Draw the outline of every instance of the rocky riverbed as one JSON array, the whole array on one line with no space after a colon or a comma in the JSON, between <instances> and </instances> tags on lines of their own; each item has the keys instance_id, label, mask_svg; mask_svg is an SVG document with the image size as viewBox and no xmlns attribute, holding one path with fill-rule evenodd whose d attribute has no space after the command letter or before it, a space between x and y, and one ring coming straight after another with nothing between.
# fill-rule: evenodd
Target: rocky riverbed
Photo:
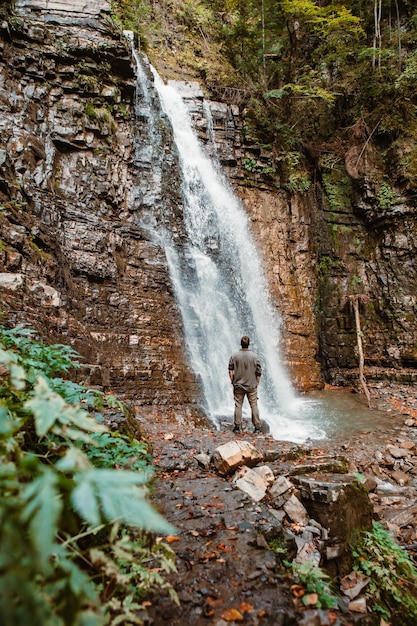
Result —
<instances>
[{"instance_id":1,"label":"rocky riverbed","mask_svg":"<svg viewBox=\"0 0 417 626\"><path fill-rule=\"evenodd\" d=\"M294 477L305 472L333 471L335 464L345 463L346 475L361 474L368 490L373 518L384 523L398 542L414 557L417 544L417 399L413 386L385 385L371 388L374 407L392 415L389 428L361 431L303 445L274 440L267 435L254 435L249 424L247 431L237 436L232 433L231 423L220 430L190 424L181 411L138 408L136 414L143 432L152 444L155 463L160 469L155 486L155 503L177 530L177 535L169 539L176 556L177 572L169 576L181 602L177 607L168 596L154 598L146 616L147 624L178 626L185 624L219 626L230 624L323 626L329 624L385 624L375 615L370 613L362 593L353 599L345 597L334 610L318 608L313 594L306 608L297 596L297 588L280 565L278 554L270 548L270 539L284 528L288 546L293 545L295 554L309 549L327 551L328 558L335 544L316 520L297 519L297 514L288 513L283 504L291 495L299 498L300 490ZM237 487L235 473L221 474L211 461L214 450L231 442L246 442L262 455L261 465L270 468L275 480L287 479L291 484L290 491L280 499L271 497L271 487L267 488L265 496L257 501L248 493Z\"/></svg>"}]
</instances>

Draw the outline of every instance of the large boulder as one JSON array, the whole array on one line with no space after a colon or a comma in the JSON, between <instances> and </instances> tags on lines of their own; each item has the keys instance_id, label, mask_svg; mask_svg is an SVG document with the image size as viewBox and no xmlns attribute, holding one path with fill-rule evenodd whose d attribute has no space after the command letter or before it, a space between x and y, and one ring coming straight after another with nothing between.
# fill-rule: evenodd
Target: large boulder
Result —
<instances>
[{"instance_id":1,"label":"large boulder","mask_svg":"<svg viewBox=\"0 0 417 626\"><path fill-rule=\"evenodd\" d=\"M255 466L263 459L263 455L250 443L246 441L231 441L216 448L213 453L211 459L211 463L217 470L220 475L227 475L232 473L238 468L244 465L251 467Z\"/></svg>"}]
</instances>

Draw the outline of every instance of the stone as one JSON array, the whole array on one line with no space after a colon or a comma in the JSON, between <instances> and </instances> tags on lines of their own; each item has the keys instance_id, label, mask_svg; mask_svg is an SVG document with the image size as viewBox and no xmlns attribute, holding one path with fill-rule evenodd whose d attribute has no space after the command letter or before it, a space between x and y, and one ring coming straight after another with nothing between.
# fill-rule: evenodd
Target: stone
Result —
<instances>
[{"instance_id":1,"label":"stone","mask_svg":"<svg viewBox=\"0 0 417 626\"><path fill-rule=\"evenodd\" d=\"M373 514L373 508L366 489L354 476L334 474L319 474L312 476L301 476L297 477L302 501L310 516L319 522L323 528L328 529L331 536L336 537L343 543L350 545L352 534L372 528ZM351 568L350 560L343 555L337 562L342 575L346 574Z\"/></svg>"},{"instance_id":2,"label":"stone","mask_svg":"<svg viewBox=\"0 0 417 626\"><path fill-rule=\"evenodd\" d=\"M270 495L272 499L277 498L289 490L294 488L294 485L284 476L278 476L275 480L270 489Z\"/></svg>"},{"instance_id":3,"label":"stone","mask_svg":"<svg viewBox=\"0 0 417 626\"><path fill-rule=\"evenodd\" d=\"M61 295L58 291L49 285L39 281L33 281L28 288L29 291L36 293L39 297L43 306L54 307L61 307L63 303Z\"/></svg>"},{"instance_id":4,"label":"stone","mask_svg":"<svg viewBox=\"0 0 417 626\"><path fill-rule=\"evenodd\" d=\"M343 594L352 600L358 596L364 588L369 584L370 578L364 575L356 570L353 571L341 579L340 584L340 588Z\"/></svg>"},{"instance_id":5,"label":"stone","mask_svg":"<svg viewBox=\"0 0 417 626\"><path fill-rule=\"evenodd\" d=\"M302 546L298 551L294 561L299 564L310 562L316 566L320 565L321 558L321 554L317 549L314 544L310 543L304 542Z\"/></svg>"},{"instance_id":6,"label":"stone","mask_svg":"<svg viewBox=\"0 0 417 626\"><path fill-rule=\"evenodd\" d=\"M294 494L284 503L283 508L288 517L294 522L297 523L307 524L309 520L309 515L306 509L300 501Z\"/></svg>"},{"instance_id":7,"label":"stone","mask_svg":"<svg viewBox=\"0 0 417 626\"><path fill-rule=\"evenodd\" d=\"M24 275L20 273L0 273L0 286L7 289L14 291L20 287L24 284Z\"/></svg>"},{"instance_id":8,"label":"stone","mask_svg":"<svg viewBox=\"0 0 417 626\"><path fill-rule=\"evenodd\" d=\"M391 476L400 486L404 486L408 484L411 480L411 476L401 471L393 471L392 473L391 471Z\"/></svg>"},{"instance_id":9,"label":"stone","mask_svg":"<svg viewBox=\"0 0 417 626\"><path fill-rule=\"evenodd\" d=\"M398 494L398 495L402 493L402 487L395 485L387 481L381 480L376 477L375 479L377 483L377 485L376 492L380 494Z\"/></svg>"},{"instance_id":10,"label":"stone","mask_svg":"<svg viewBox=\"0 0 417 626\"><path fill-rule=\"evenodd\" d=\"M371 492L375 490L377 486L377 483L375 479L372 475L368 474L366 474L365 479L363 482L368 492Z\"/></svg>"},{"instance_id":11,"label":"stone","mask_svg":"<svg viewBox=\"0 0 417 626\"><path fill-rule=\"evenodd\" d=\"M280 522L282 522L284 519L286 515L285 511L281 510L277 510L273 508L271 510L270 508L270 513Z\"/></svg>"},{"instance_id":12,"label":"stone","mask_svg":"<svg viewBox=\"0 0 417 626\"><path fill-rule=\"evenodd\" d=\"M415 443L412 441L404 441L400 443L400 448L403 448L410 451L415 449Z\"/></svg>"},{"instance_id":13,"label":"stone","mask_svg":"<svg viewBox=\"0 0 417 626\"><path fill-rule=\"evenodd\" d=\"M406 457L410 455L410 450L403 447L395 446L391 445L387 445L387 450L389 451L390 455L396 459L402 458Z\"/></svg>"},{"instance_id":14,"label":"stone","mask_svg":"<svg viewBox=\"0 0 417 626\"><path fill-rule=\"evenodd\" d=\"M200 466L206 469L208 469L210 465L210 456L204 453L200 453L194 456Z\"/></svg>"},{"instance_id":15,"label":"stone","mask_svg":"<svg viewBox=\"0 0 417 626\"><path fill-rule=\"evenodd\" d=\"M326 552L325 550L326 560L332 560L341 557L346 550L346 545L341 543L338 544L330 546L326 546Z\"/></svg>"},{"instance_id":16,"label":"stone","mask_svg":"<svg viewBox=\"0 0 417 626\"><path fill-rule=\"evenodd\" d=\"M254 468L254 470L263 480L267 487L269 487L274 482L275 478L274 474L269 466L264 465L262 466L258 466Z\"/></svg>"},{"instance_id":17,"label":"stone","mask_svg":"<svg viewBox=\"0 0 417 626\"><path fill-rule=\"evenodd\" d=\"M236 469L242 465L246 465L251 467L259 463L262 459L262 453L257 450L250 442L244 441L231 441L216 448L211 457L211 463L217 470L219 474L226 475L233 473Z\"/></svg>"},{"instance_id":18,"label":"stone","mask_svg":"<svg viewBox=\"0 0 417 626\"><path fill-rule=\"evenodd\" d=\"M367 613L367 608L366 599L363 597L350 601L348 607L349 611L365 614Z\"/></svg>"},{"instance_id":19,"label":"stone","mask_svg":"<svg viewBox=\"0 0 417 626\"><path fill-rule=\"evenodd\" d=\"M417 526L417 504L414 504L401 511L396 511L395 509L385 512L385 517L387 521L401 528L411 525L412 526Z\"/></svg>"},{"instance_id":20,"label":"stone","mask_svg":"<svg viewBox=\"0 0 417 626\"><path fill-rule=\"evenodd\" d=\"M259 474L249 467L242 467L235 475L232 482L242 491L248 495L252 501L257 502L263 499L266 493L266 484L263 478Z\"/></svg>"}]
</instances>

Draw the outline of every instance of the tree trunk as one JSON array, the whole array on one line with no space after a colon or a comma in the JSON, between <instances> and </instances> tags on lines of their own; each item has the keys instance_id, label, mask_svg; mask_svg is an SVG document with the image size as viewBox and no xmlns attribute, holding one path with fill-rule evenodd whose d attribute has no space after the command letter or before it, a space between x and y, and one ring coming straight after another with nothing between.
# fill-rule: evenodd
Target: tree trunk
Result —
<instances>
[{"instance_id":1,"label":"tree trunk","mask_svg":"<svg viewBox=\"0 0 417 626\"><path fill-rule=\"evenodd\" d=\"M368 403L368 407L371 408L371 399L369 391L366 382L364 374L364 358L362 340L362 333L360 323L359 304L360 296L351 296L350 299L353 307L355 319L356 332L357 336L357 342L359 357L359 378L366 397Z\"/></svg>"}]
</instances>

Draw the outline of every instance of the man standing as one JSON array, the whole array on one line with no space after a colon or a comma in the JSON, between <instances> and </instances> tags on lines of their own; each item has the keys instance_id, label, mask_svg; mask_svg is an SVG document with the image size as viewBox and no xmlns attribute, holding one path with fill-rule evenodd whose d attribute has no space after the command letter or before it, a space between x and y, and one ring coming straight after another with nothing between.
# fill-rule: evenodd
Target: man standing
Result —
<instances>
[{"instance_id":1,"label":"man standing","mask_svg":"<svg viewBox=\"0 0 417 626\"><path fill-rule=\"evenodd\" d=\"M235 405L234 416L234 425L233 432L241 432L242 424L242 407L245 396L247 396L251 409L251 415L255 433L261 433L261 425L257 401L257 390L262 372L261 364L256 354L249 349L250 339L246 336L241 337L241 349L231 356L228 367L230 380L234 388L234 401Z\"/></svg>"}]
</instances>

